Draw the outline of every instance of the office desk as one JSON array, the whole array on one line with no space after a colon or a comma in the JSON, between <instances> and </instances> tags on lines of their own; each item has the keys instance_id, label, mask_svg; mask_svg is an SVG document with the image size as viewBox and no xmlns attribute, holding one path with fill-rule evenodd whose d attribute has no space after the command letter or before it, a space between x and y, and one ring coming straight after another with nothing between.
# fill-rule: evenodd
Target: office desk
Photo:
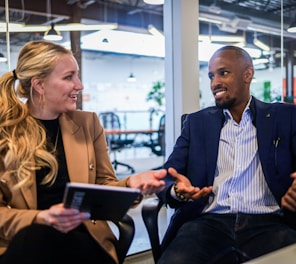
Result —
<instances>
[{"instance_id":1,"label":"office desk","mask_svg":"<svg viewBox=\"0 0 296 264\"><path fill-rule=\"evenodd\" d=\"M108 129L104 129L104 131L108 145L110 150L112 149L111 144L112 140L113 141L112 137L116 135L134 135L134 139L137 135L141 134L146 135L150 135L159 131L155 129L148 129L132 130L128 130ZM122 165L127 167L133 174L135 171L135 169L131 166L125 163L124 163L117 161L116 156L116 150L113 150L114 155L114 159L112 162L113 165L116 171L118 165Z\"/></svg>"}]
</instances>

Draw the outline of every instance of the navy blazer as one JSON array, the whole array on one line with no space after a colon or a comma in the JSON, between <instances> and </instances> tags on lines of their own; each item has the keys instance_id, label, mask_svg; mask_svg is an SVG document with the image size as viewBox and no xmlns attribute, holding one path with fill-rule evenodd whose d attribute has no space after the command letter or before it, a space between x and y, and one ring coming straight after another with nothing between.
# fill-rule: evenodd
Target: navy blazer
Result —
<instances>
[{"instance_id":1,"label":"navy blazer","mask_svg":"<svg viewBox=\"0 0 296 264\"><path fill-rule=\"evenodd\" d=\"M265 179L273 195L280 206L281 198L292 184L292 179L289 175L296 170L296 105L285 103L265 103L253 97L250 106L253 122L257 131L258 151ZM188 114L183 124L181 134L178 138L171 154L164 165L164 168L174 167L180 173L188 177L193 186L202 187L213 185L214 177L217 161L220 134L224 121L223 109L213 106L194 113ZM200 199L196 201L186 203L177 201L170 196L170 189L175 180L168 174L165 179L166 183L166 188L157 195L163 202L176 210L169 227L169 230L178 228L183 222L198 216L206 204L206 199ZM288 214L294 218L295 223L296 220L295 214Z\"/></svg>"}]
</instances>

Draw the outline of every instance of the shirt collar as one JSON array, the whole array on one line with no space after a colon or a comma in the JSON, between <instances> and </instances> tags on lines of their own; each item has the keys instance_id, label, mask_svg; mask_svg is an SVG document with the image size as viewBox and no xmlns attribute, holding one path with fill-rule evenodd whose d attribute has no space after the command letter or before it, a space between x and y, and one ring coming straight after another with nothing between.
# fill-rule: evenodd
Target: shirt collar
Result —
<instances>
[{"instance_id":1,"label":"shirt collar","mask_svg":"<svg viewBox=\"0 0 296 264\"><path fill-rule=\"evenodd\" d=\"M252 117L251 118L254 125L255 113L255 108L254 104L252 100L252 96L250 96L250 98L244 110L243 115L248 114ZM229 110L230 109L223 109L223 113L225 118L225 122L227 120L232 119L232 116Z\"/></svg>"}]
</instances>

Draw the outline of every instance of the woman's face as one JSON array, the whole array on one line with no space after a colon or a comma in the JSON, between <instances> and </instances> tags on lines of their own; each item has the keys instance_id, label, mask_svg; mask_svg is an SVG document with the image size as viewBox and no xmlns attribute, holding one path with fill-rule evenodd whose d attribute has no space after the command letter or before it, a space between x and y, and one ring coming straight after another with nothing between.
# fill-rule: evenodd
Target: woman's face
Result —
<instances>
[{"instance_id":1,"label":"woman's face","mask_svg":"<svg viewBox=\"0 0 296 264\"><path fill-rule=\"evenodd\" d=\"M75 110L78 96L79 92L84 88L78 76L79 72L79 68L77 62L73 56L69 54L63 55L58 59L55 67L49 76L44 80L40 82L39 94L41 93L42 100L37 99L34 103L38 103L42 104L41 108L41 116L36 116L42 119L54 119L58 117L61 113Z\"/></svg>"}]
</instances>

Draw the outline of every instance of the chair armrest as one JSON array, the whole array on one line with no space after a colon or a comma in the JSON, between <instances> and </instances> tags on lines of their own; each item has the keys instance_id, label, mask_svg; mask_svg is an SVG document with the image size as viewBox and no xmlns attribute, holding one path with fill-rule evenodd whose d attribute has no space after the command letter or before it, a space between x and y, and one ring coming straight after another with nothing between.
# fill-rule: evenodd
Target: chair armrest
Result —
<instances>
[{"instance_id":1,"label":"chair armrest","mask_svg":"<svg viewBox=\"0 0 296 264\"><path fill-rule=\"evenodd\" d=\"M160 210L163 205L163 203L160 199L156 198L150 198L143 200L142 212L141 210L143 220L149 236L154 261L156 264L156 262L160 256L161 252L161 245L159 236L158 219L158 215Z\"/></svg>"},{"instance_id":2,"label":"chair armrest","mask_svg":"<svg viewBox=\"0 0 296 264\"><path fill-rule=\"evenodd\" d=\"M127 214L121 219L121 220L112 222L117 226L119 232L119 236L117 241L115 245L119 262L121 264L123 263L127 254L134 237L135 231L135 225L133 220L132 217Z\"/></svg>"}]
</instances>

